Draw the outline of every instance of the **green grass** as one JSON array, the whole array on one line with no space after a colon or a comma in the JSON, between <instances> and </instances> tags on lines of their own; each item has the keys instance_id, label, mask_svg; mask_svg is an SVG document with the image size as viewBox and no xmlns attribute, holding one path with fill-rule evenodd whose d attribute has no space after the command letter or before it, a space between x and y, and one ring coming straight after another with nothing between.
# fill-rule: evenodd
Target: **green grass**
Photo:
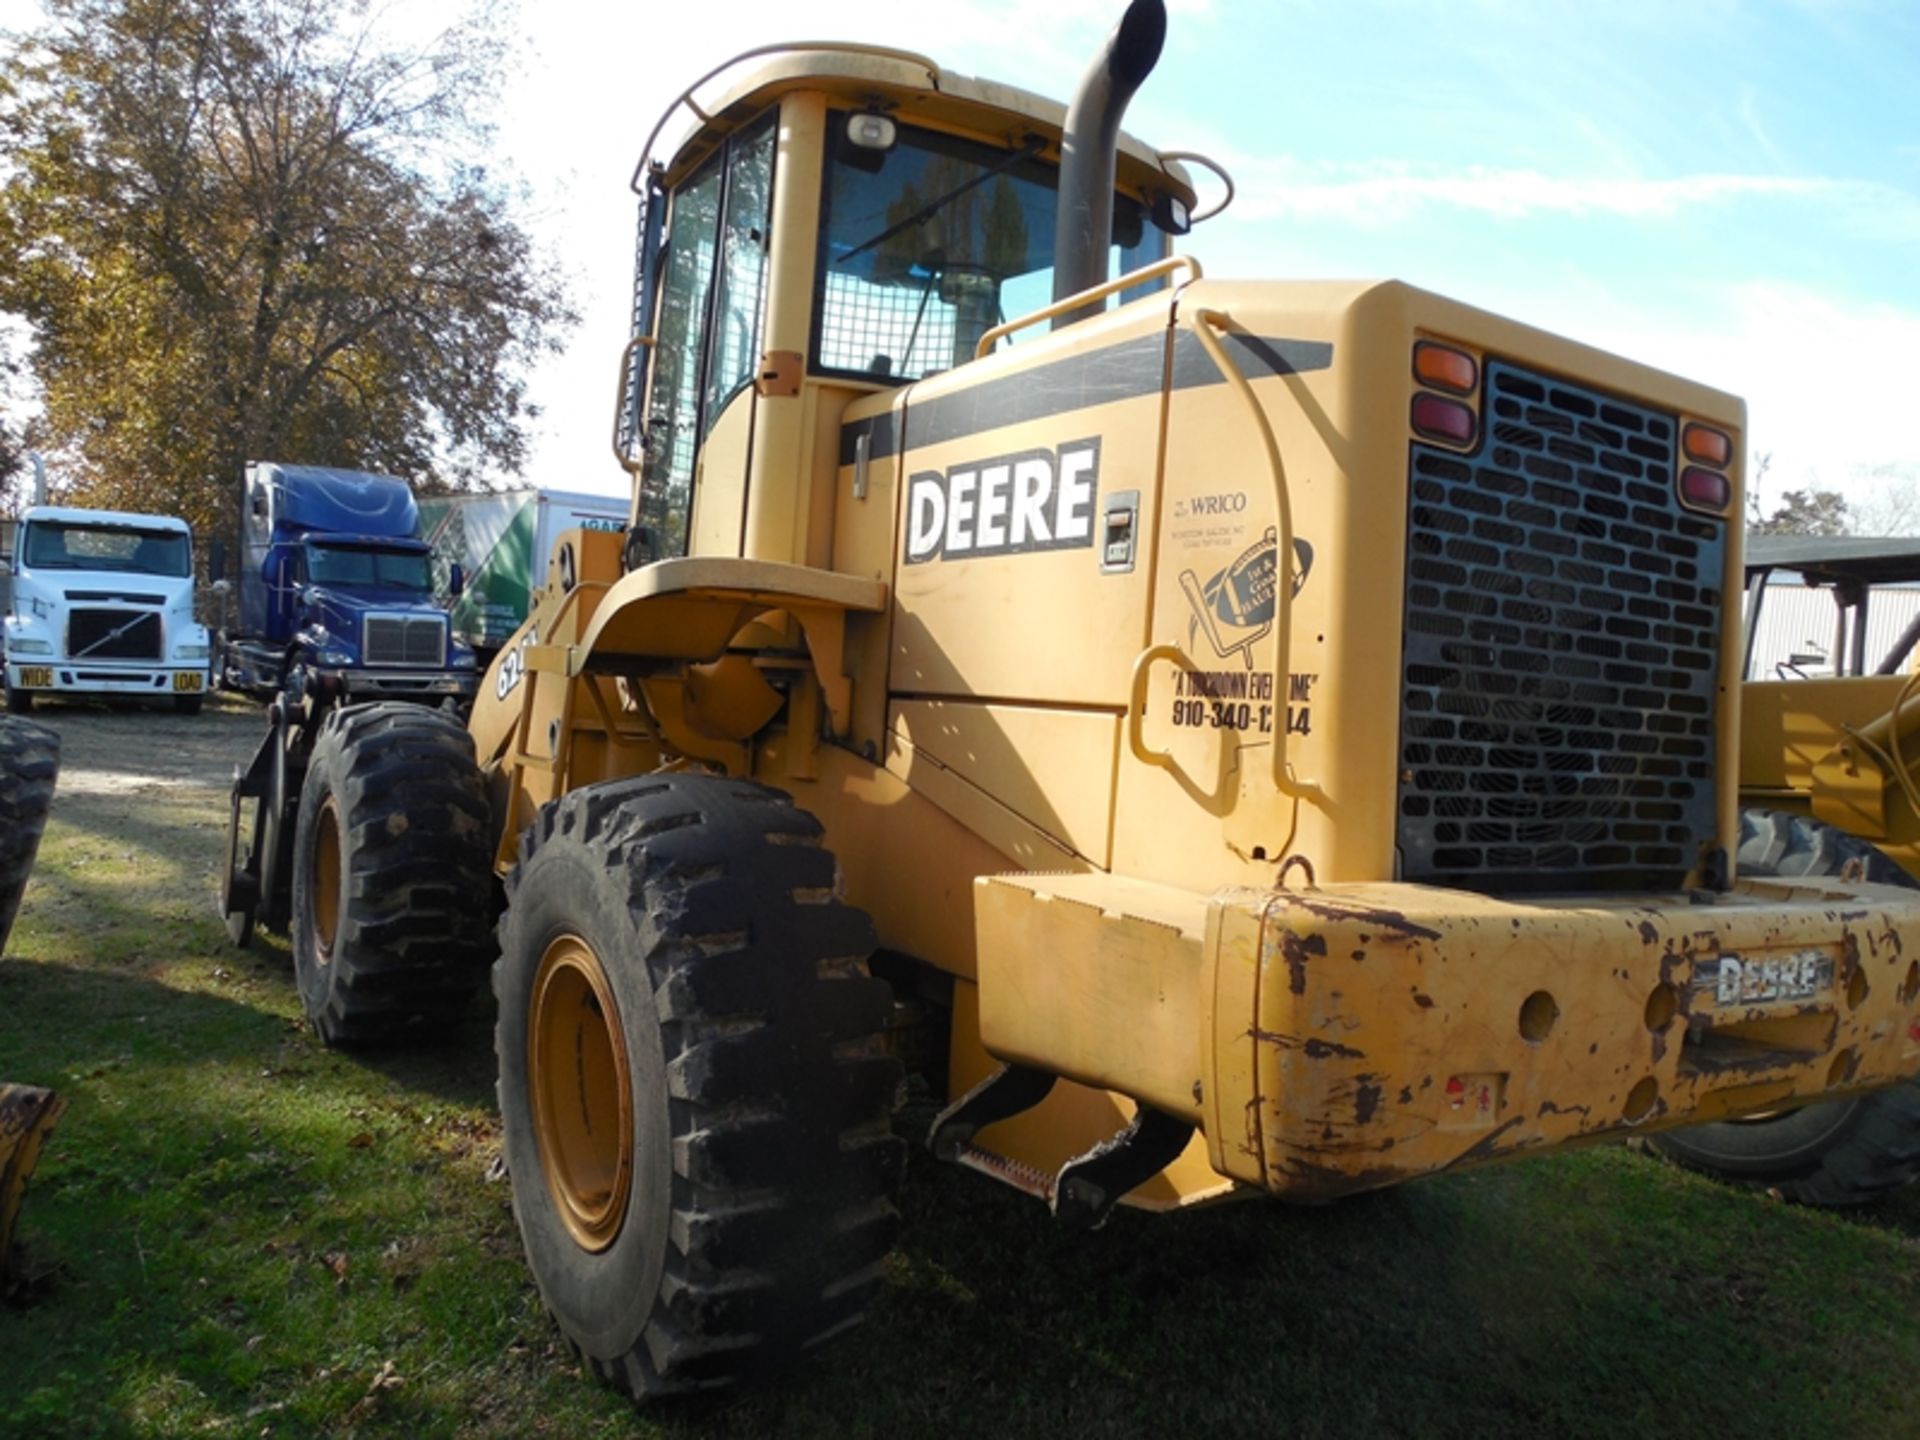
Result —
<instances>
[{"instance_id":1,"label":"green grass","mask_svg":"<svg viewBox=\"0 0 1920 1440\"><path fill-rule=\"evenodd\" d=\"M26 1305L0 1311L0 1435L300 1435L1287 1436L1704 1434L1902 1436L1920 1435L1920 1194L1857 1217L1817 1213L1718 1187L1617 1147L1460 1175L1314 1212L1253 1203L1165 1219L1124 1212L1092 1237L1061 1231L1037 1204L916 1153L903 1201L908 1225L870 1324L777 1385L725 1399L638 1413L570 1368L523 1271L504 1184L486 1178L498 1151L488 1015L478 1014L448 1046L385 1060L330 1055L304 1031L281 949L231 950L210 910L223 816L205 800L145 798L60 807L0 979L0 1078L54 1085L73 1102L28 1194L21 1235L43 1279ZM901 1121L924 1132L925 1106Z\"/></svg>"}]
</instances>

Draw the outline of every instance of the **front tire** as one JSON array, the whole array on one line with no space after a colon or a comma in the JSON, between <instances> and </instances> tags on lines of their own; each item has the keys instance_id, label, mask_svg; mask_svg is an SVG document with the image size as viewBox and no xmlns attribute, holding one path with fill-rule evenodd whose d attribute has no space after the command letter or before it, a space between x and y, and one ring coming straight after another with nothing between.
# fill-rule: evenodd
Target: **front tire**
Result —
<instances>
[{"instance_id":1,"label":"front tire","mask_svg":"<svg viewBox=\"0 0 1920 1440\"><path fill-rule=\"evenodd\" d=\"M1867 1204L1920 1176L1920 1081L1910 1079L1888 1089L1852 1099L1812 1103L1773 1115L1694 1126L1650 1137L1653 1145L1670 1159L1722 1179L1775 1190L1790 1201L1831 1207ZM1743 813L1737 868L1739 874L1767 877L1825 876L1919 889L1914 879L1874 846L1822 822L1776 812L1752 810Z\"/></svg>"},{"instance_id":2,"label":"front tire","mask_svg":"<svg viewBox=\"0 0 1920 1440\"><path fill-rule=\"evenodd\" d=\"M34 707L34 692L27 690L8 687L6 691L6 709L8 713L18 715L30 714Z\"/></svg>"},{"instance_id":3,"label":"front tire","mask_svg":"<svg viewBox=\"0 0 1920 1440\"><path fill-rule=\"evenodd\" d=\"M866 970L875 935L866 914L837 900L837 868L816 822L780 793L747 781L669 774L583 787L544 809L521 844L495 969L499 1097L516 1220L543 1303L595 1374L639 1399L723 1385L774 1370L865 1316L899 1222L892 1198L904 1166L904 1146L889 1126L901 1068L879 1045L892 993Z\"/></svg>"},{"instance_id":4,"label":"front tire","mask_svg":"<svg viewBox=\"0 0 1920 1440\"><path fill-rule=\"evenodd\" d=\"M293 845L291 951L304 1010L317 1035L330 1047L375 1046L448 1026L462 1014L491 957L492 882L487 799L467 732L437 712L401 702L346 707L328 715L306 769Z\"/></svg>"}]
</instances>

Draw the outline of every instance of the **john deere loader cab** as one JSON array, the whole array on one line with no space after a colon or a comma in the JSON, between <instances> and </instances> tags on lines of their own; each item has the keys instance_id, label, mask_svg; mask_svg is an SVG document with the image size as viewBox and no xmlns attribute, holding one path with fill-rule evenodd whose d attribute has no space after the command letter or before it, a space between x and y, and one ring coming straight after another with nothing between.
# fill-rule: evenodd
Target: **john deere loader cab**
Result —
<instances>
[{"instance_id":1,"label":"john deere loader cab","mask_svg":"<svg viewBox=\"0 0 1920 1440\"><path fill-rule=\"evenodd\" d=\"M752 115L725 137L691 145L673 165L643 164L635 330L647 353L625 381L617 449L638 475L634 561L689 554L731 554L807 563L808 512L792 513L794 497L756 492L804 490L791 424L757 400L808 395L830 408L808 417L815 442L831 433L832 411L864 393L901 386L972 361L987 332L1054 299L1058 106L952 75L909 104L876 92L875 75L911 66L939 75L932 63L891 51L788 51L786 66L808 64L814 91L784 97L763 82L727 108ZM1113 196L1112 273L1131 274L1167 254L1170 228L1191 199L1183 173L1149 168L1149 151L1129 145L1129 167L1150 190ZM991 106L991 143L954 126ZM1163 282L1148 279L1121 298L1147 293ZM813 537L814 560L824 559L823 534Z\"/></svg>"},{"instance_id":2,"label":"john deere loader cab","mask_svg":"<svg viewBox=\"0 0 1920 1440\"><path fill-rule=\"evenodd\" d=\"M430 1022L483 945L494 876L506 896L494 977L504 1141L521 1235L544 1300L597 1373L645 1396L729 1382L785 1361L858 1320L878 1290L903 1150L888 1121L914 1016L940 1027L949 1099L932 1147L1093 1226L1119 1203L1165 1211L1254 1190L1309 1203L1533 1151L1885 1087L1920 1065L1920 904L1872 883L1743 881L1733 873L1743 406L1733 397L1397 282L1220 282L1168 247L1197 198L1180 161L1120 134L1121 110L1160 52L1163 7L1136 0L1066 108L895 50L810 44L757 49L694 83L642 148L639 283L613 438L636 483L628 535L565 535L530 617L487 674L464 737L372 707L342 711L314 749L293 856L295 947L312 946L310 1015L343 1043ZM401 773L417 795L401 823L386 798Z\"/></svg>"}]
</instances>

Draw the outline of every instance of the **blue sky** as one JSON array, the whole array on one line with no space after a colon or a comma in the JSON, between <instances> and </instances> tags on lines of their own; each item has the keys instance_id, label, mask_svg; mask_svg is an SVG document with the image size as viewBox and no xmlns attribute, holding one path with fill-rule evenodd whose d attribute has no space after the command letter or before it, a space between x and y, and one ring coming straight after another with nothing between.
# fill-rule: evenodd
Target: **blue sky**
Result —
<instances>
[{"instance_id":1,"label":"blue sky","mask_svg":"<svg viewBox=\"0 0 1920 1440\"><path fill-rule=\"evenodd\" d=\"M1152 144L1213 154L1234 174L1239 194L1229 211L1193 233L1187 245L1217 277L1397 276L1745 395L1754 446L1774 455L1768 493L1808 482L1839 488L1870 507L1879 491L1920 485L1920 446L1909 389L1920 341L1920 5L1900 0L1620 0L1608 5L1506 0L1173 0L1167 51L1128 115L1128 128ZM1106 0L784 5L747 0L721 37L699 21L655 20L627 46L604 24L589 34L528 15L540 56L515 103L548 94L596 116L565 188L545 192L581 223L572 228L589 317L578 338L582 356L616 354L630 245L621 188L643 126L671 96L668 80L683 83L737 49L774 39L851 36L923 50L948 66L1064 98L1121 7ZM588 448L555 439L541 456L598 468L612 362L600 359ZM567 102L546 86L567 75L594 79L597 99ZM616 163L593 179L593 148L617 135Z\"/></svg>"},{"instance_id":2,"label":"blue sky","mask_svg":"<svg viewBox=\"0 0 1920 1440\"><path fill-rule=\"evenodd\" d=\"M1128 129L1161 148L1203 150L1227 164L1240 192L1228 213L1196 230L1186 246L1218 277L1396 276L1745 395L1754 447L1774 454L1770 491L1817 482L1869 503L1886 487L1920 489L1920 445L1909 388L1920 340L1920 5L1910 0L1617 0L1605 5L1516 0L1174 0L1167 52L1128 116ZM622 491L606 442L632 262L632 203L625 186L646 130L681 86L740 48L781 39L855 38L921 50L950 67L1064 98L1121 7L1119 0L1014 0L604 5L549 0L522 5L527 41L498 115L501 149L535 187L537 225L569 272L585 321L533 387L546 408L530 478L549 485ZM430 0L389 0L388 24L428 27L440 11ZM0 25L31 15L32 0L0 0Z\"/></svg>"}]
</instances>

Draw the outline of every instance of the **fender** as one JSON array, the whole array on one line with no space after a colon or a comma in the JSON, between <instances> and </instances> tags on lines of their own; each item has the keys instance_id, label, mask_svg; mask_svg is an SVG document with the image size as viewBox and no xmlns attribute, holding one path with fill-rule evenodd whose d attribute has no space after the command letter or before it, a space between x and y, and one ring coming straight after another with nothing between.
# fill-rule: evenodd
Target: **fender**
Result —
<instances>
[{"instance_id":1,"label":"fender","mask_svg":"<svg viewBox=\"0 0 1920 1440\"><path fill-rule=\"evenodd\" d=\"M540 806L572 786L635 771L631 760L609 765L611 751L652 748L652 767L674 754L744 776L751 770L750 740L791 703L789 767L797 777L810 774L820 731L844 737L852 726L852 684L845 665L847 616L884 613L889 595L885 582L797 565L732 557L686 557L660 561L609 581L593 577L617 574L617 537L574 531L557 546L581 543L579 566L555 562L550 574L579 576L570 587L550 582L526 623L496 658L484 681L469 725L482 766L495 776L502 820L500 859L509 865L519 832ZM768 671L792 672L786 686L769 684ZM787 616L799 636L770 622Z\"/></svg>"}]
</instances>

